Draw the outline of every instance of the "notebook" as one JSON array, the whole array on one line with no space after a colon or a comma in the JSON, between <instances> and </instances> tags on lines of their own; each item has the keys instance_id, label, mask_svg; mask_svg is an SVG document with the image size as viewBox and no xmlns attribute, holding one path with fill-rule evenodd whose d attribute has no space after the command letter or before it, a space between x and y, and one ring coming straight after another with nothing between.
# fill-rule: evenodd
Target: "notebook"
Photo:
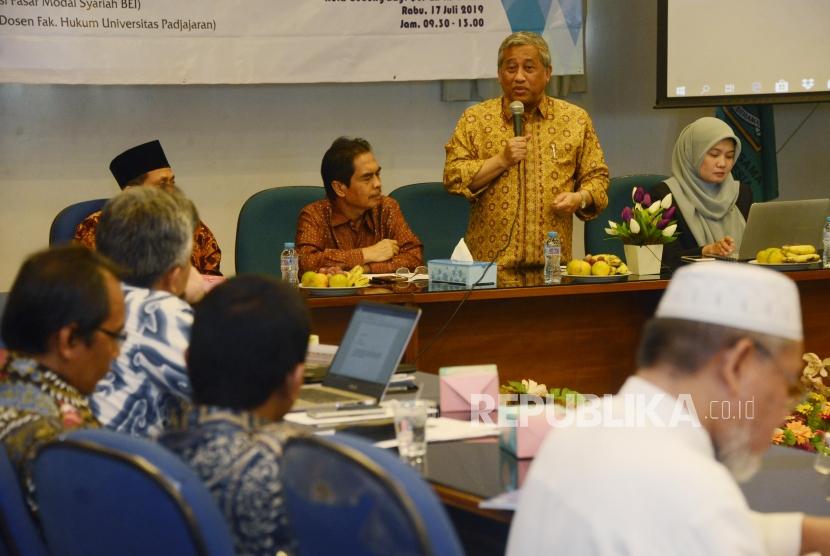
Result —
<instances>
[{"instance_id":1,"label":"notebook","mask_svg":"<svg viewBox=\"0 0 830 556\"><path fill-rule=\"evenodd\" d=\"M820 248L822 244L822 231L826 216L830 215L830 199L812 199L808 200L781 201L757 203L751 205L737 258L742 261L754 259L758 251L770 247L779 247L783 245L811 245Z\"/></svg>"},{"instance_id":2,"label":"notebook","mask_svg":"<svg viewBox=\"0 0 830 556\"><path fill-rule=\"evenodd\" d=\"M341 403L375 405L381 400L408 344L422 311L416 308L365 302L361 302L356 307L346 331L322 384L304 384L291 411L302 411L335 405Z\"/></svg>"}]
</instances>

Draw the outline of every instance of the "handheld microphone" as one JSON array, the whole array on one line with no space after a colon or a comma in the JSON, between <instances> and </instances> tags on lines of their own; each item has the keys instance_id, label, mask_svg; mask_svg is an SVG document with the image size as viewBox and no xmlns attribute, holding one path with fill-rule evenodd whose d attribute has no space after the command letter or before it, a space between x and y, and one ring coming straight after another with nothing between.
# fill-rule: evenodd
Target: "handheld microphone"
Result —
<instances>
[{"instance_id":1,"label":"handheld microphone","mask_svg":"<svg viewBox=\"0 0 830 556\"><path fill-rule=\"evenodd\" d=\"M512 112L513 118L514 136L521 136L523 133L523 120L524 106L521 101L516 100L510 103L509 107L511 112Z\"/></svg>"}]
</instances>

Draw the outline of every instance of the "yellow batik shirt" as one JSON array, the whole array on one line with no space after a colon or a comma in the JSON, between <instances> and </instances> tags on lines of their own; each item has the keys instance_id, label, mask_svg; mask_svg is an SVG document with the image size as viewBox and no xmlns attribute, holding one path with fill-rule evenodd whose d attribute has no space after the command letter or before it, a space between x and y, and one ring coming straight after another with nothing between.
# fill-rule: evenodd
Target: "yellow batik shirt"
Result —
<instances>
[{"instance_id":1,"label":"yellow batik shirt","mask_svg":"<svg viewBox=\"0 0 830 556\"><path fill-rule=\"evenodd\" d=\"M514 166L475 193L468 187L486 160L502 152L508 140L514 136L512 119L503 97L488 100L467 109L460 118L453 135L445 146L444 186L451 193L462 195L471 201L471 212L465 239L476 261L491 261L507 245L497 261L500 266L510 268L544 264L542 245L548 231L558 231L562 242L562 261L571 260L572 215L553 214L553 200L559 193L585 190L591 195L592 203L575 214L582 220L589 220L597 217L607 205L608 170L600 144L587 112L572 104L546 96L535 111L524 116L524 134L529 136L527 157L523 163ZM512 237L507 244L514 218L516 222Z\"/></svg>"}]
</instances>

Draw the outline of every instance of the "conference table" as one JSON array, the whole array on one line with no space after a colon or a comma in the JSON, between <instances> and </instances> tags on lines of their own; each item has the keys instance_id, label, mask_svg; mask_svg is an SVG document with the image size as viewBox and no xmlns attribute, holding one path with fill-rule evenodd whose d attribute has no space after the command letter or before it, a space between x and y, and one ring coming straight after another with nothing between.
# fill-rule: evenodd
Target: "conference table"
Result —
<instances>
[{"instance_id":1,"label":"conference table","mask_svg":"<svg viewBox=\"0 0 830 556\"><path fill-rule=\"evenodd\" d=\"M566 276L560 285L543 285L541 270L509 271L499 269L498 288L471 290L456 286L428 283L403 283L366 288L357 295L338 297L307 297L314 331L323 343L339 344L356 302L367 301L415 306L422 310L422 316L404 357L404 362L415 364L419 370L434 374L444 366L476 364L497 364L500 382L529 378L552 387L567 387L583 393L602 394L615 392L635 369L636 351L643 326L652 315L668 282L669 275L631 276L612 283L577 282ZM801 297L806 349L825 357L830 353L830 327L827 322L830 305L830 270L805 270L787 273L797 284Z\"/></svg>"},{"instance_id":2,"label":"conference table","mask_svg":"<svg viewBox=\"0 0 830 556\"><path fill-rule=\"evenodd\" d=\"M442 500L468 554L485 555L500 555L504 553L513 512L508 510L479 509L479 502L521 487L531 464L532 459L519 459L499 448L498 438L490 438L429 444L426 456L418 469ZM815 515L830 516L830 476L822 476L813 468L814 454L788 447L771 446L764 458L761 470L749 481L741 486L750 507L759 512L803 512ZM379 440L395 437L392 424L368 424L349 427L346 431ZM421 386L420 398L438 400L439 379L434 374L418 372L415 379ZM404 399L414 394L393 394L395 398ZM449 415L444 416L467 419L469 415Z\"/></svg>"}]
</instances>

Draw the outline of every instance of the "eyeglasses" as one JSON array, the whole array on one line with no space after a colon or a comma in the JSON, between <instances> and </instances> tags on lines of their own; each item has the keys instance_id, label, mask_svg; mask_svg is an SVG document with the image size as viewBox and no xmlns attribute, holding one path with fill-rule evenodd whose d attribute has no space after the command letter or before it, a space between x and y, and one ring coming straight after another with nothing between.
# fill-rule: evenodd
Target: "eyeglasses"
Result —
<instances>
[{"instance_id":1,"label":"eyeglasses","mask_svg":"<svg viewBox=\"0 0 830 556\"><path fill-rule=\"evenodd\" d=\"M427 267L421 265L416 267L412 272L406 267L401 267L396 270L395 273L397 277L409 280L424 279L428 279L428 271Z\"/></svg>"},{"instance_id":2,"label":"eyeglasses","mask_svg":"<svg viewBox=\"0 0 830 556\"><path fill-rule=\"evenodd\" d=\"M120 346L126 341L127 337L127 332L122 328L119 332L114 332L106 329L102 327L98 327L97 330L102 333L106 335L112 339Z\"/></svg>"},{"instance_id":3,"label":"eyeglasses","mask_svg":"<svg viewBox=\"0 0 830 556\"><path fill-rule=\"evenodd\" d=\"M771 361L776 372L785 378L787 387L787 395L790 401L794 404L800 402L805 396L807 392L806 386L802 383L800 375L794 377L784 369L776 362L775 358L769 348L754 339L752 343L758 353L766 359Z\"/></svg>"}]
</instances>

